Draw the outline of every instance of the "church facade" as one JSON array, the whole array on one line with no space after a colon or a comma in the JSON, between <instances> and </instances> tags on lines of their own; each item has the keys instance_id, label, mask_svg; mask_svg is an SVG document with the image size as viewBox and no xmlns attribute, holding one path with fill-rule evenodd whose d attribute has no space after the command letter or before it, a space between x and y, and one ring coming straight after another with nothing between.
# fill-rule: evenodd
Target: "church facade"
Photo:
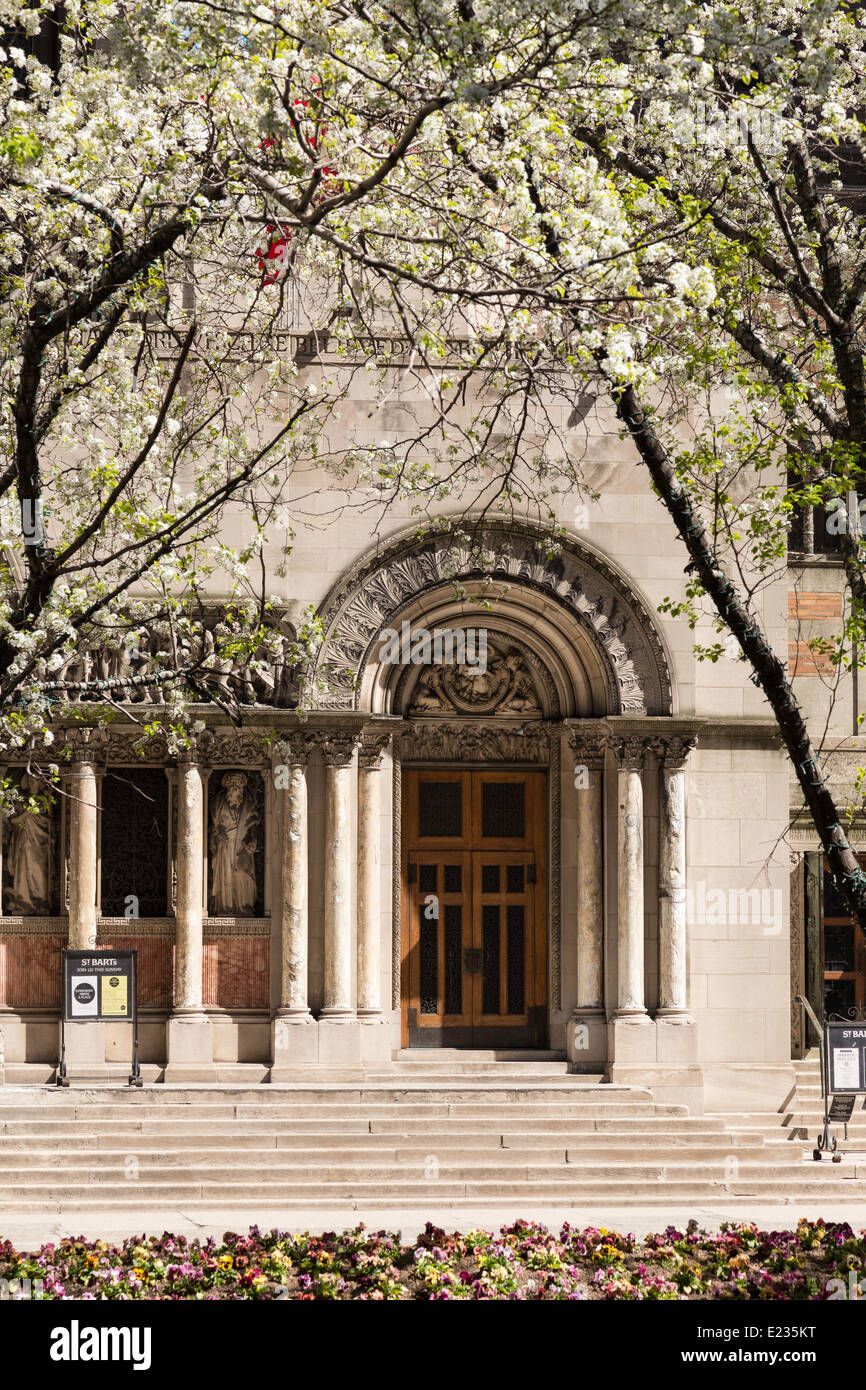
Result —
<instances>
[{"instance_id":1,"label":"church facade","mask_svg":"<svg viewBox=\"0 0 866 1390\"><path fill-rule=\"evenodd\" d=\"M17 815L4 826L0 931L0 1030L5 1082L50 1081L58 1062L61 949L137 949L142 1063L150 1080L280 1081L381 1071L404 1049L566 1056L574 1072L652 1086L655 1096L707 1111L776 1109L792 1088L792 1060L808 1046L796 994L821 1002L835 972L826 968L825 937L845 955L854 928L834 923L818 851L800 819L772 717L740 661L697 661L694 631L659 608L683 593L683 549L630 451L599 406L579 428L587 481L599 500L586 506L558 497L558 542L534 515L471 506L456 531L369 498L333 514L330 484L312 471L291 481L304 505L275 622L287 647L311 608L324 637L300 691L286 660L251 669L227 662L213 671L212 698L195 707L202 728L178 753L161 733L143 739L141 726L161 720L159 683L149 679L159 641L115 656L83 650L66 673L71 714L56 723L52 741L7 758L9 776L56 760L62 786L50 813ZM779 651L789 649L805 699L820 709L826 673L809 668L808 638L841 612L833 555L804 556L764 594L764 622ZM86 1024L74 1028L80 1074L123 1077L131 1047L127 1024ZM108 720L95 718L99 680L127 679ZM422 411L424 394L404 380L389 411ZM357 400L353 439L383 430ZM219 594L201 620L203 650L211 644ZM849 737L840 779L851 778L859 741ZM856 692L833 715L856 728ZM240 723L225 714L230 698L242 707Z\"/></svg>"}]
</instances>

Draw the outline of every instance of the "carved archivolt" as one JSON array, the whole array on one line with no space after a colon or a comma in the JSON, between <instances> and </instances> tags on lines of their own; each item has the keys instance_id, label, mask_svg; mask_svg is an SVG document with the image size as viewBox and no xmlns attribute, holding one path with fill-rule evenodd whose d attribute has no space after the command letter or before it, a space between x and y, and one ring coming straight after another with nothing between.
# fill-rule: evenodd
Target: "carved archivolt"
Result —
<instances>
[{"instance_id":1,"label":"carved archivolt","mask_svg":"<svg viewBox=\"0 0 866 1390\"><path fill-rule=\"evenodd\" d=\"M648 610L610 565L573 539L564 540L557 555L547 553L544 532L528 523L486 527L474 546L445 533L425 539L402 540L360 564L327 598L320 612L326 635L310 680L309 700L323 708L353 709L358 707L360 679L379 635L410 602L427 591L451 582L486 576L502 582L529 587L556 601L576 617L601 655L609 677L611 714L671 714L671 688L666 658Z\"/></svg>"}]
</instances>

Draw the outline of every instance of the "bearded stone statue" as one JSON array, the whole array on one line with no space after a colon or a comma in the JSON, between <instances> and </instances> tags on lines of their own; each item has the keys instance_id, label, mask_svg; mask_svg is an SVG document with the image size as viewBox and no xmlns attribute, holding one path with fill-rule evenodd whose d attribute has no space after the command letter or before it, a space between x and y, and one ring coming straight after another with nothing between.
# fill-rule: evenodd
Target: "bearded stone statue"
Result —
<instances>
[{"instance_id":1,"label":"bearded stone statue","mask_svg":"<svg viewBox=\"0 0 866 1390\"><path fill-rule=\"evenodd\" d=\"M223 775L220 790L212 801L209 843L212 874L211 911L217 915L238 916L253 916L256 897L255 856L258 840L258 817L248 787L248 775L234 770Z\"/></svg>"}]
</instances>

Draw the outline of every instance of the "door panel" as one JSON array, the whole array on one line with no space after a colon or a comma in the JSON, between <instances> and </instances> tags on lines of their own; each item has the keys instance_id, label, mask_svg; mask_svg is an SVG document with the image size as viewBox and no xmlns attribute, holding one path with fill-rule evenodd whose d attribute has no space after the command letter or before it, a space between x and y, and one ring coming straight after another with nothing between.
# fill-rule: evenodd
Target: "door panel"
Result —
<instances>
[{"instance_id":1,"label":"door panel","mask_svg":"<svg viewBox=\"0 0 866 1390\"><path fill-rule=\"evenodd\" d=\"M546 1023L546 774L435 770L404 773L405 793L403 919L406 923L403 966L404 1046L544 1046Z\"/></svg>"}]
</instances>

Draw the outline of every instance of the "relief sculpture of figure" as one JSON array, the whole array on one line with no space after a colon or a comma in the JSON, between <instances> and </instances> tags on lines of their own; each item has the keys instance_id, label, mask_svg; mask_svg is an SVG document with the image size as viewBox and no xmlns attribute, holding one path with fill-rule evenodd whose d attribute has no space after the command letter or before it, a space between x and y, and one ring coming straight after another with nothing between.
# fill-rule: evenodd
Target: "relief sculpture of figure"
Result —
<instances>
[{"instance_id":1,"label":"relief sculpture of figure","mask_svg":"<svg viewBox=\"0 0 866 1390\"><path fill-rule=\"evenodd\" d=\"M212 911L218 915L253 916L256 896L255 859L258 817L247 789L248 778L244 773L233 771L225 774L213 804L210 831L210 852L212 871Z\"/></svg>"},{"instance_id":2,"label":"relief sculpture of figure","mask_svg":"<svg viewBox=\"0 0 866 1390\"><path fill-rule=\"evenodd\" d=\"M10 818L10 828L7 852L7 862L10 884L7 900L7 909L12 915L35 916L48 914L50 905L50 815L46 812L34 812L24 808ZM21 791L26 796L36 795L43 788L40 779L25 772L21 782Z\"/></svg>"}]
</instances>

